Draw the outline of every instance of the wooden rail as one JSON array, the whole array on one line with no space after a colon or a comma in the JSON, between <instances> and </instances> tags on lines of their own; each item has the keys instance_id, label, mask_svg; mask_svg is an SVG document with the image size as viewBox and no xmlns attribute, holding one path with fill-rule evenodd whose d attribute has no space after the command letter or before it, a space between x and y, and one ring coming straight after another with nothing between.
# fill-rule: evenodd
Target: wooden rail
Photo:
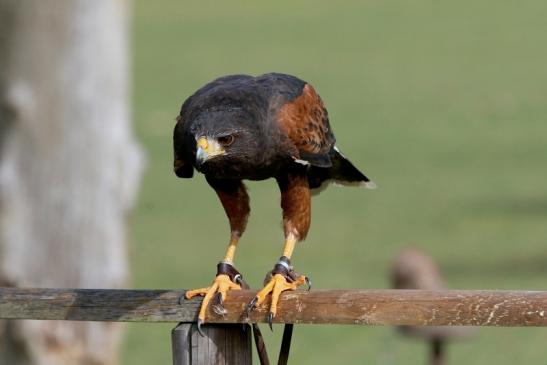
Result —
<instances>
[{"instance_id":1,"label":"wooden rail","mask_svg":"<svg viewBox=\"0 0 547 365\"><path fill-rule=\"evenodd\" d=\"M280 323L335 324L438 326L447 325L494 326L547 326L547 292L529 291L485 291L456 290L434 291L410 290L313 290L309 292L303 291L287 292L281 295L278 314L274 321ZM185 291L156 290L37 289L25 288L0 288L0 319L13 319L161 322L195 322L201 298L177 301ZM248 321L244 314L245 305L252 299L256 291L231 291L225 303L228 313L223 317L209 311L206 321L210 323L240 323ZM269 303L266 302L251 314L250 322L265 322Z\"/></svg>"}]
</instances>

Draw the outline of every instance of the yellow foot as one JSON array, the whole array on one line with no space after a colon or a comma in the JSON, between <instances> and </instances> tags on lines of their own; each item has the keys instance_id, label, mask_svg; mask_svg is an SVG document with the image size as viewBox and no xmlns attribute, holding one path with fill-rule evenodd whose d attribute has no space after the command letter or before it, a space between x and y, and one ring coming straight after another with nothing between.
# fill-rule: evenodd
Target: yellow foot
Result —
<instances>
[{"instance_id":1,"label":"yellow foot","mask_svg":"<svg viewBox=\"0 0 547 365\"><path fill-rule=\"evenodd\" d=\"M229 290L241 290L241 286L233 282L227 274L218 274L210 287L197 289L188 291L184 294L186 299L190 299L196 296L204 296L198 316L198 330L201 334L201 326L205 320L205 316L208 305L215 294L217 293L218 301L213 308L217 314L224 315L226 311L223 306L223 303Z\"/></svg>"},{"instance_id":2,"label":"yellow foot","mask_svg":"<svg viewBox=\"0 0 547 365\"><path fill-rule=\"evenodd\" d=\"M272 297L268 319L269 327L272 328L272 321L277 312L277 306L280 295L283 291L290 290L296 290L298 286L305 284L311 285L308 278L302 275L297 278L293 281L289 280L284 276L280 274L276 274L271 277L269 282L265 285L263 289L259 291L253 299L247 306L247 313L262 304L266 298L268 294L272 293Z\"/></svg>"}]
</instances>

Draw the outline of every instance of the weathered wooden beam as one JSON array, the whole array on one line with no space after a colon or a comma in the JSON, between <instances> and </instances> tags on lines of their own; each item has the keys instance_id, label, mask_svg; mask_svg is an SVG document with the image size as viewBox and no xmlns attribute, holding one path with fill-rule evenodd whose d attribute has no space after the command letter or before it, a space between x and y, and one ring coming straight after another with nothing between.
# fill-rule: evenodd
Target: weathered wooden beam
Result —
<instances>
[{"instance_id":1,"label":"weathered wooden beam","mask_svg":"<svg viewBox=\"0 0 547 365\"><path fill-rule=\"evenodd\" d=\"M252 350L251 329L249 325L246 331L241 324L221 324L203 325L202 330L205 336L201 336L197 330L196 324L190 323L181 323L172 330L172 343L173 365L206 365L213 364L236 365L248 365L252 364Z\"/></svg>"},{"instance_id":2,"label":"weathered wooden beam","mask_svg":"<svg viewBox=\"0 0 547 365\"><path fill-rule=\"evenodd\" d=\"M438 326L451 325L492 326L547 326L547 292L529 291L486 291L452 290L434 291L412 290L314 290L282 293L278 313L273 322L283 323L337 324ZM22 288L0 288L0 319L33 319L103 321L170 322L194 322L202 299L183 300L179 305L177 300L185 291L152 290L34 289ZM214 323L245 323L244 308L256 291L231 291L224 303L228 313L223 317L209 311L205 322ZM250 320L254 322L265 322L268 310L269 300L252 312Z\"/></svg>"}]
</instances>

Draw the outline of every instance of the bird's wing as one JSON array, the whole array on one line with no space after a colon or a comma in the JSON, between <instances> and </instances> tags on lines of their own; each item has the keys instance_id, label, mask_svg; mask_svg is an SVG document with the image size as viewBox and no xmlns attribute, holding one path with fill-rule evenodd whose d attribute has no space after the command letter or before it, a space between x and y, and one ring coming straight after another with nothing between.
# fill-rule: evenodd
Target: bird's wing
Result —
<instances>
[{"instance_id":1,"label":"bird's wing","mask_svg":"<svg viewBox=\"0 0 547 365\"><path fill-rule=\"evenodd\" d=\"M301 155L297 157L303 163L308 163L315 166L322 167L331 167L331 161L329 155L335 143L335 138L330 126L327 111L322 100L311 85L305 84L299 96L282 104L276 113L277 120L280 124L282 129L298 150Z\"/></svg>"},{"instance_id":2,"label":"bird's wing","mask_svg":"<svg viewBox=\"0 0 547 365\"><path fill-rule=\"evenodd\" d=\"M191 178L193 175L193 167L191 163L183 158L184 139L183 126L184 121L180 115L176 119L177 122L175 126L173 135L174 157L174 171L177 176L181 178Z\"/></svg>"}]
</instances>

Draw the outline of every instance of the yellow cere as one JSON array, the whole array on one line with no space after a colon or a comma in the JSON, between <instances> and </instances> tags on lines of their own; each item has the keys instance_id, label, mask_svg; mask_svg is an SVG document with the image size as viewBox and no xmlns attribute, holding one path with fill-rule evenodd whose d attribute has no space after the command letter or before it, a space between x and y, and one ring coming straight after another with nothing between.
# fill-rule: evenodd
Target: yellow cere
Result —
<instances>
[{"instance_id":1,"label":"yellow cere","mask_svg":"<svg viewBox=\"0 0 547 365\"><path fill-rule=\"evenodd\" d=\"M203 150L207 151L208 147L208 143L206 138L204 137L200 137L197 141L197 147L200 148L200 146Z\"/></svg>"}]
</instances>

